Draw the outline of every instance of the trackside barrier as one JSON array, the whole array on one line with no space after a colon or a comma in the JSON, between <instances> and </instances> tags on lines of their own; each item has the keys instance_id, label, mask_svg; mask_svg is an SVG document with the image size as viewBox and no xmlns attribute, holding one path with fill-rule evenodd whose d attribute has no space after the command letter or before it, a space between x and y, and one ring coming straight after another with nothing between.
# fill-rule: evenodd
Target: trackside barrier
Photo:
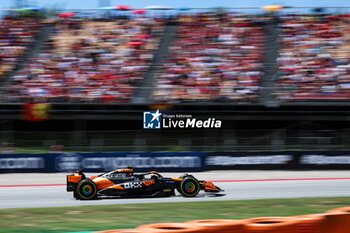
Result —
<instances>
[{"instance_id":1,"label":"trackside barrier","mask_svg":"<svg viewBox=\"0 0 350 233\"><path fill-rule=\"evenodd\" d=\"M261 217L257 218L247 219L244 225L245 231L251 233L297 233L296 231L297 221L295 218L289 217Z\"/></svg>"},{"instance_id":2,"label":"trackside barrier","mask_svg":"<svg viewBox=\"0 0 350 233\"><path fill-rule=\"evenodd\" d=\"M205 227L200 225L194 225L183 223L158 223L154 224L151 224L143 225L135 229L142 231L140 232L155 233L190 233L207 232Z\"/></svg>"},{"instance_id":3,"label":"trackside barrier","mask_svg":"<svg viewBox=\"0 0 350 233\"><path fill-rule=\"evenodd\" d=\"M204 170L204 160L205 156L203 152L129 152L106 152L104 153L62 153L40 154L0 154L0 173L5 173L44 172L68 172L80 170L87 172L106 172L131 165L139 172L154 170L161 172L198 172Z\"/></svg>"},{"instance_id":4,"label":"trackside barrier","mask_svg":"<svg viewBox=\"0 0 350 233\"><path fill-rule=\"evenodd\" d=\"M120 230L111 230L101 231L98 233L142 233L142 232L135 229L122 229Z\"/></svg>"},{"instance_id":5,"label":"trackside barrier","mask_svg":"<svg viewBox=\"0 0 350 233\"><path fill-rule=\"evenodd\" d=\"M142 231L139 231L135 229L124 229L120 230L112 230L102 231L99 233L142 233Z\"/></svg>"},{"instance_id":6,"label":"trackside barrier","mask_svg":"<svg viewBox=\"0 0 350 233\"><path fill-rule=\"evenodd\" d=\"M212 170L234 170L238 169L253 170L319 170L348 169L350 162L350 151L289 151L277 152L272 152L121 152L87 153L44 153L32 154L28 153L22 154L0 154L0 173L49 172L68 172L80 170L87 172L106 172L131 165L139 172L154 170L161 172L198 172Z\"/></svg>"},{"instance_id":7,"label":"trackside barrier","mask_svg":"<svg viewBox=\"0 0 350 233\"><path fill-rule=\"evenodd\" d=\"M325 222L325 226L326 230L330 233L341 233L350 232L350 207L342 207L344 208L339 208L330 210L326 212L325 218L326 218Z\"/></svg>"},{"instance_id":8,"label":"trackside barrier","mask_svg":"<svg viewBox=\"0 0 350 233\"><path fill-rule=\"evenodd\" d=\"M243 221L239 220L219 219L209 219L207 220L199 220L189 221L185 224L202 226L207 229L206 230L207 233L214 233L218 232L223 233L242 233L244 232L244 228Z\"/></svg>"},{"instance_id":9,"label":"trackside barrier","mask_svg":"<svg viewBox=\"0 0 350 233\"><path fill-rule=\"evenodd\" d=\"M199 220L190 221L183 223L162 223L142 225L134 229L102 231L97 233L350 233L350 207L344 207L342 208L332 209L323 214L315 214L285 217L263 217L240 220L217 219Z\"/></svg>"},{"instance_id":10,"label":"trackside barrier","mask_svg":"<svg viewBox=\"0 0 350 233\"><path fill-rule=\"evenodd\" d=\"M294 218L297 220L298 224L297 228L297 232L304 233L321 233L323 228L325 218L324 214L311 214L309 215L305 215L295 216Z\"/></svg>"}]
</instances>

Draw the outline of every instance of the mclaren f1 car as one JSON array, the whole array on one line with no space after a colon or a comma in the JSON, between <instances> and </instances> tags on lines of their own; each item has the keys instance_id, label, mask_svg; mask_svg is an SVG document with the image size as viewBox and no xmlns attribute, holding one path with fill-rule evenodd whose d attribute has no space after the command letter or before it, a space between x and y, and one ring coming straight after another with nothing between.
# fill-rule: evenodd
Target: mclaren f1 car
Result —
<instances>
[{"instance_id":1,"label":"mclaren f1 car","mask_svg":"<svg viewBox=\"0 0 350 233\"><path fill-rule=\"evenodd\" d=\"M131 167L124 169L119 169L88 178L80 171L67 175L67 192L73 192L74 198L82 200L88 200L106 197L163 197L174 196L176 189L183 197L195 197L200 191L217 193L223 191L212 183L204 181L198 180L191 175L186 174L178 178L164 177L156 171L152 171L144 173L134 173L134 169Z\"/></svg>"}]
</instances>

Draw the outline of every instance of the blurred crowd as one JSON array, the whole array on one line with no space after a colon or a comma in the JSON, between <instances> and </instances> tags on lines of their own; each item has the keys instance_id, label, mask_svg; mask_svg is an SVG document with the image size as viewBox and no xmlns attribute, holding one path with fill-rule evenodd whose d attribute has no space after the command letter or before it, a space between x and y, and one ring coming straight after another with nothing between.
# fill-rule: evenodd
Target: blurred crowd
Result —
<instances>
[{"instance_id":1,"label":"blurred crowd","mask_svg":"<svg viewBox=\"0 0 350 233\"><path fill-rule=\"evenodd\" d=\"M41 21L38 19L22 17L5 16L2 20L0 26L0 79L3 79L5 75L12 71L21 60L25 52L34 41L42 25Z\"/></svg>"},{"instance_id":2,"label":"blurred crowd","mask_svg":"<svg viewBox=\"0 0 350 233\"><path fill-rule=\"evenodd\" d=\"M193 102L252 102L257 101L265 71L263 64L267 41L267 36L263 26L268 23L277 22L280 48L278 52L277 65L278 72L275 76L276 89L273 93L280 101L313 100L350 100L350 15L324 15L318 14L308 15L282 14L277 17L218 13L200 14L184 14L167 20L147 17L96 19L62 18L43 22L36 18L7 16L2 19L0 26L0 81L22 61L34 41L38 38L45 27L49 32L48 39L40 45L35 54L9 79L5 81L6 95L2 98L8 102L29 102L33 101L56 102L127 103L132 100L150 70L155 53L159 46L166 23L179 25L169 48L168 58L161 62L161 67L155 75L151 97L153 101L174 103Z\"/></svg>"},{"instance_id":3,"label":"blurred crowd","mask_svg":"<svg viewBox=\"0 0 350 233\"><path fill-rule=\"evenodd\" d=\"M279 99L284 101L303 100L350 100L350 19L349 15L327 16L306 16L290 15L280 17L281 20L279 25L281 48L279 52L279 57L277 61L279 72L279 76L277 82L279 90L276 94Z\"/></svg>"},{"instance_id":4,"label":"blurred crowd","mask_svg":"<svg viewBox=\"0 0 350 233\"><path fill-rule=\"evenodd\" d=\"M154 100L173 102L202 101L255 101L259 87L259 83L263 75L263 68L262 64L265 42L265 37L262 28L264 22L263 18L248 17L235 15L213 15L197 14L199 15L182 16L179 20L179 26L177 35L170 49L170 56L169 60L165 62L163 68L156 81L153 96Z\"/></svg>"},{"instance_id":5,"label":"blurred crowd","mask_svg":"<svg viewBox=\"0 0 350 233\"><path fill-rule=\"evenodd\" d=\"M163 27L162 23L151 19L121 19L109 21L93 20L63 19L52 23L50 36L43 46L40 53L28 62L24 68L15 75L9 87L11 91L7 96L7 101L13 102L38 100L52 102L86 102L107 103L112 102L117 103L130 102L136 87L140 85L151 63L154 51L158 46L159 40Z\"/></svg>"}]
</instances>

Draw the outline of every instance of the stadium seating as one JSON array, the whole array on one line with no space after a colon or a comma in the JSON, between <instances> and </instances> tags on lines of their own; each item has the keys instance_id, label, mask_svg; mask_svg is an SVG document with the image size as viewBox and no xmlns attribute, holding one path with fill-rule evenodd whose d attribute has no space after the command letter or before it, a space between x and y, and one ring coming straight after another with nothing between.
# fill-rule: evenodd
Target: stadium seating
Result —
<instances>
[{"instance_id":1,"label":"stadium seating","mask_svg":"<svg viewBox=\"0 0 350 233\"><path fill-rule=\"evenodd\" d=\"M263 75L263 69L262 64L264 49L264 35L261 25L261 19L236 15L226 15L228 16L197 14L199 15L187 15L180 17L179 22L178 34L170 49L170 58L164 65L162 71L157 78L152 99L159 101L174 102L205 101L252 101L256 100L259 82Z\"/></svg>"},{"instance_id":2,"label":"stadium seating","mask_svg":"<svg viewBox=\"0 0 350 233\"><path fill-rule=\"evenodd\" d=\"M277 81L278 90L275 97L283 101L295 101L299 100L306 101L341 101L350 99L350 28L349 23L350 19L349 15L319 16L291 15L281 17L280 30L280 39L282 47L279 53L278 63L279 77Z\"/></svg>"},{"instance_id":3,"label":"stadium seating","mask_svg":"<svg viewBox=\"0 0 350 233\"><path fill-rule=\"evenodd\" d=\"M263 62L267 60L264 54L271 47L265 47L272 41L268 41L263 26L267 21L275 19L278 25L280 47L276 63L278 72L275 78L274 96L281 102L300 101L346 101L350 99L350 15L309 15L283 14L277 17L230 14L197 13L199 14L185 14L172 18L171 23L178 25L176 34L171 38L169 50L163 51L159 47L166 20L142 17L113 19L60 19L52 23L52 30L48 39L41 47L38 53L25 63L24 67L13 75L6 83L7 94L2 99L7 102L29 102L37 100L50 102L87 103L129 103L143 82L158 48L158 54L169 51L168 59L160 62L161 66L154 75L151 99L155 102L182 103L187 102L257 102L262 83L271 77L264 77L264 69ZM34 40L43 24L39 19L7 16L2 21L0 28L0 79L15 68L23 58L23 54Z\"/></svg>"},{"instance_id":4,"label":"stadium seating","mask_svg":"<svg viewBox=\"0 0 350 233\"><path fill-rule=\"evenodd\" d=\"M6 74L14 69L16 65L20 62L22 57L24 53L29 47L34 40L39 30L43 26L40 20L32 18L21 17L17 17L5 16L2 20L0 26L0 79L3 79Z\"/></svg>"},{"instance_id":5,"label":"stadium seating","mask_svg":"<svg viewBox=\"0 0 350 233\"><path fill-rule=\"evenodd\" d=\"M135 20L122 19L111 22L94 20L90 21L84 20L63 19L56 23L49 39L40 53L34 58L19 72L13 77L13 81L10 86L12 91L7 96L7 101L14 102L32 101L39 98L49 102L69 102L118 103L129 102L135 90L141 83L153 57L152 53L157 46L160 37L155 35L162 32L162 24L151 19Z\"/></svg>"}]
</instances>

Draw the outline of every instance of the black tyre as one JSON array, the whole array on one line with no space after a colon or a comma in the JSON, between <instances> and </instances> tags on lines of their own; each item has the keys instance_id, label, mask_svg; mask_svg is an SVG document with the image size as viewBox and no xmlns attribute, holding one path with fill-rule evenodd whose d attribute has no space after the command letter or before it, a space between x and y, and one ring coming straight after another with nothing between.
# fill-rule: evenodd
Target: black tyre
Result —
<instances>
[{"instance_id":1,"label":"black tyre","mask_svg":"<svg viewBox=\"0 0 350 233\"><path fill-rule=\"evenodd\" d=\"M77 186L75 193L76 198L82 200L90 200L96 198L97 190L96 184L92 181L88 179L87 179L80 181Z\"/></svg>"},{"instance_id":2,"label":"black tyre","mask_svg":"<svg viewBox=\"0 0 350 233\"><path fill-rule=\"evenodd\" d=\"M78 196L76 191L73 192L73 196L75 199L79 199L79 196Z\"/></svg>"},{"instance_id":3,"label":"black tyre","mask_svg":"<svg viewBox=\"0 0 350 233\"><path fill-rule=\"evenodd\" d=\"M187 177L190 177L195 178L191 175L187 174L184 174L182 175L178 178L183 179ZM180 187L179 185L177 188L176 186L176 190L178 191L178 193L182 194Z\"/></svg>"},{"instance_id":4,"label":"black tyre","mask_svg":"<svg viewBox=\"0 0 350 233\"><path fill-rule=\"evenodd\" d=\"M200 185L198 181L193 177L190 176L185 178L181 181L178 191L185 197L194 197L199 193L200 189Z\"/></svg>"}]
</instances>

